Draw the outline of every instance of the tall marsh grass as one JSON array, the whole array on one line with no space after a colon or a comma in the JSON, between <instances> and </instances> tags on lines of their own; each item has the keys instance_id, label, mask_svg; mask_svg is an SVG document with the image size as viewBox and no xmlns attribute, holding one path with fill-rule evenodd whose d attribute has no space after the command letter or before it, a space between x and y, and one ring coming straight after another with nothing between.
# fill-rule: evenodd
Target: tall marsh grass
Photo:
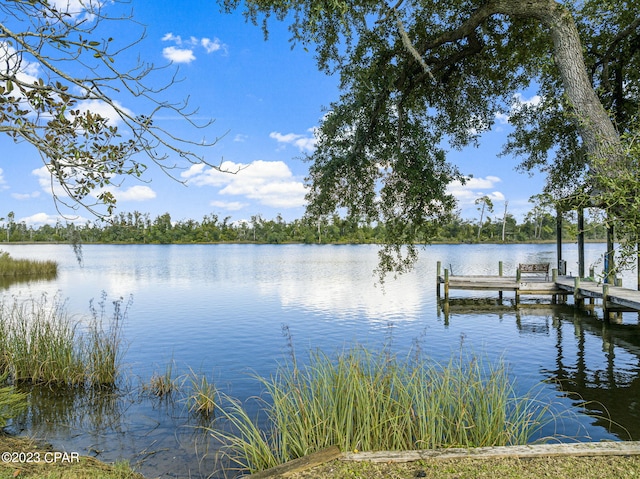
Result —
<instances>
[{"instance_id":1,"label":"tall marsh grass","mask_svg":"<svg viewBox=\"0 0 640 479\"><path fill-rule=\"evenodd\" d=\"M57 274L57 263L54 261L45 261L25 259L15 259L10 257L9 252L0 252L0 277L13 277L32 276L43 277L47 279L54 278Z\"/></svg>"},{"instance_id":2,"label":"tall marsh grass","mask_svg":"<svg viewBox=\"0 0 640 479\"><path fill-rule=\"evenodd\" d=\"M0 301L0 372L8 374L14 382L26 382L55 385L89 385L93 386L114 385L118 375L122 353L121 329L127 308L122 306L122 299L114 302L114 315L106 321L104 297L99 309L92 308L89 320L73 318L68 314L65 302L56 297L50 299L44 295L39 298L22 299L14 297L9 301Z\"/></svg>"},{"instance_id":3,"label":"tall marsh grass","mask_svg":"<svg viewBox=\"0 0 640 479\"><path fill-rule=\"evenodd\" d=\"M332 357L320 351L312 352L306 365L298 368L295 356L270 378L259 378L267 394L260 401L267 421L251 418L242 404L221 395L226 403L218 409L218 416L225 422L210 432L225 444L227 456L238 469L256 472L332 445L337 445L342 450L401 450L452 447L471 447L525 444L542 425L548 406L537 403L532 396L519 397L503 361L492 364L478 356L462 354L444 365L414 356L403 361L384 348L379 351L372 351L361 346L355 346Z\"/></svg>"},{"instance_id":4,"label":"tall marsh grass","mask_svg":"<svg viewBox=\"0 0 640 479\"><path fill-rule=\"evenodd\" d=\"M15 417L27 408L27 403L26 394L24 394L15 390L14 386L5 384L7 377L6 373L0 376L0 429L6 427L9 420Z\"/></svg>"}]
</instances>

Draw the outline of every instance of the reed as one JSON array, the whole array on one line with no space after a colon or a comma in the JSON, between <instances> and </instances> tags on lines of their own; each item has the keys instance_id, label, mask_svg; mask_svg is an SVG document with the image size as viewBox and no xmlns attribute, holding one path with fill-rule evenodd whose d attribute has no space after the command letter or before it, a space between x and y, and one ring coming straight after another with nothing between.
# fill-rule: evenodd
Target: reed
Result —
<instances>
[{"instance_id":1,"label":"reed","mask_svg":"<svg viewBox=\"0 0 640 479\"><path fill-rule=\"evenodd\" d=\"M179 390L179 379L173 377L173 369L174 363L173 360L166 365L164 373L160 374L154 372L151 377L149 383L143 386L143 390L147 391L156 396L162 398L168 397L175 392Z\"/></svg>"},{"instance_id":2,"label":"reed","mask_svg":"<svg viewBox=\"0 0 640 479\"><path fill-rule=\"evenodd\" d=\"M196 374L192 369L189 378L191 394L187 397L187 402L190 412L204 419L208 419L213 416L215 411L218 400L218 391L214 384L210 382L204 374Z\"/></svg>"},{"instance_id":3,"label":"reed","mask_svg":"<svg viewBox=\"0 0 640 479\"><path fill-rule=\"evenodd\" d=\"M266 391L268 400L261 399L261 411L266 414L266 428L259 428L260 419L252 419L240 404L222 395L226 405L218 409L220 418L227 422L212 430L212 434L227 445L227 456L238 469L256 472L336 444L342 450L399 450L432 448L492 446L527 443L542 424L549 407L537 403L533 396L518 397L503 361L492 365L478 356L463 354L443 365L418 357L400 360L386 349L372 351L358 345L338 354L335 359L319 351L311 352L306 366L298 368L296 359L279 368L275 375L269 379L259 378Z\"/></svg>"},{"instance_id":4,"label":"reed","mask_svg":"<svg viewBox=\"0 0 640 479\"><path fill-rule=\"evenodd\" d=\"M87 363L90 382L97 385L111 385L116 383L125 350L123 346L122 327L127 315L128 309L132 302L131 296L126 304L122 298L112 301L113 311L111 318L107 316L106 308L107 294L103 292L100 302L95 305L92 300L90 304L91 319L86 330L84 343L86 363Z\"/></svg>"},{"instance_id":5,"label":"reed","mask_svg":"<svg viewBox=\"0 0 640 479\"><path fill-rule=\"evenodd\" d=\"M56 296L51 301L45 294L37 299L31 298L24 300L14 297L12 301L0 301L0 372L9 374L14 382L28 382L40 384L80 386L85 385L98 386L115 384L119 370L119 360L122 353L121 344L120 325L127 312L117 306L111 322L107 325L95 317L87 324L82 319L69 317L65 303Z\"/></svg>"},{"instance_id":6,"label":"reed","mask_svg":"<svg viewBox=\"0 0 640 479\"><path fill-rule=\"evenodd\" d=\"M57 276L57 263L54 261L45 261L25 259L15 259L10 256L8 252L0 252L0 277L9 277L36 276L49 278Z\"/></svg>"},{"instance_id":7,"label":"reed","mask_svg":"<svg viewBox=\"0 0 640 479\"><path fill-rule=\"evenodd\" d=\"M10 385L5 385L7 374L2 374L0 378L0 429L6 427L8 421L22 412L27 406L27 398L26 394L16 391L14 387Z\"/></svg>"}]
</instances>

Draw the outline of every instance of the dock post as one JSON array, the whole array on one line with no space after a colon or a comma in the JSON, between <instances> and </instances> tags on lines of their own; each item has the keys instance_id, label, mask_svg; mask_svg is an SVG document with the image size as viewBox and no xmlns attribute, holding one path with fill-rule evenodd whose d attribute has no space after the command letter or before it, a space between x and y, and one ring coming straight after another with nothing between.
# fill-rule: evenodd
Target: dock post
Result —
<instances>
[{"instance_id":1,"label":"dock post","mask_svg":"<svg viewBox=\"0 0 640 479\"><path fill-rule=\"evenodd\" d=\"M558 277L558 269L556 268L552 268L552 283L557 283ZM552 304L556 304L558 300L558 295L553 293L552 298ZM555 289L557 290L558 288L556 284Z\"/></svg>"},{"instance_id":2,"label":"dock post","mask_svg":"<svg viewBox=\"0 0 640 479\"><path fill-rule=\"evenodd\" d=\"M502 277L503 275L503 262L501 261L499 261L498 267L499 277ZM503 297L503 291L501 290L499 290L499 304L502 305Z\"/></svg>"},{"instance_id":3,"label":"dock post","mask_svg":"<svg viewBox=\"0 0 640 479\"><path fill-rule=\"evenodd\" d=\"M449 293L449 271L448 269L444 269L444 297L445 301L448 301Z\"/></svg>"},{"instance_id":4,"label":"dock post","mask_svg":"<svg viewBox=\"0 0 640 479\"><path fill-rule=\"evenodd\" d=\"M615 267L614 266L615 257L614 244L614 230L613 223L610 223L607 229L607 251L605 255L605 279L607 283L613 283ZM610 220L609 215L606 219Z\"/></svg>"},{"instance_id":5,"label":"dock post","mask_svg":"<svg viewBox=\"0 0 640 479\"><path fill-rule=\"evenodd\" d=\"M576 306L583 306L583 298L581 294L580 293L580 277L575 277L574 280L574 302Z\"/></svg>"},{"instance_id":6,"label":"dock post","mask_svg":"<svg viewBox=\"0 0 640 479\"><path fill-rule=\"evenodd\" d=\"M584 227L584 208L579 206L578 211L578 248L578 277L584 277L585 273L585 261L584 242L585 238Z\"/></svg>"},{"instance_id":7,"label":"dock post","mask_svg":"<svg viewBox=\"0 0 640 479\"><path fill-rule=\"evenodd\" d=\"M556 238L557 260L557 264L559 268L562 262L562 228L563 218L562 211L558 205L556 208ZM566 275L566 271L562 273Z\"/></svg>"},{"instance_id":8,"label":"dock post","mask_svg":"<svg viewBox=\"0 0 640 479\"><path fill-rule=\"evenodd\" d=\"M609 286L611 286L607 283L603 283L603 295L602 299L603 303L602 303L604 319L608 321L610 318L610 314L607 308L607 305L609 293Z\"/></svg>"},{"instance_id":9,"label":"dock post","mask_svg":"<svg viewBox=\"0 0 640 479\"><path fill-rule=\"evenodd\" d=\"M441 261L437 261L436 284L436 288L437 296L439 299L441 293L440 289L440 283L441 265Z\"/></svg>"}]
</instances>

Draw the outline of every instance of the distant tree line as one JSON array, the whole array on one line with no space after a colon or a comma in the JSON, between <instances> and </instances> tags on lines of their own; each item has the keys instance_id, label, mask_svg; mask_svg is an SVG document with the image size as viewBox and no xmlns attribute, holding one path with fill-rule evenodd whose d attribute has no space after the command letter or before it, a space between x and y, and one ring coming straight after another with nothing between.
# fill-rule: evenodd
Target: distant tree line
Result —
<instances>
[{"instance_id":1,"label":"distant tree line","mask_svg":"<svg viewBox=\"0 0 640 479\"><path fill-rule=\"evenodd\" d=\"M241 243L305 243L309 244L342 243L366 244L383 242L385 237L385 224L369 224L354 219L344 218L336 214L318 219L302 218L286 222L280 214L274 219L266 219L259 215L254 215L247 221L232 221L230 216L222 218L215 214L205 215L201 221L191 219L174 221L168 212L152 219L149 214L135 211L117 214L109 220L88 221L82 225L60 221L54 225L47 224L37 227L21 222L16 222L14 213L10 212L6 218L1 218L0 241L8 242L130 243L151 244L236 242ZM556 236L556 216L546 209L537 207L528 213L519 224L513 215L507 213L502 217L488 217L483 213L480 219L465 219L458 214L438 229L435 237L418 239L422 242L520 242L554 240ZM603 220L596 215L585 219L585 239L590 240L604 240L606 236L606 226ZM576 219L567 213L563 220L563 236L568 240L576 239L578 232Z\"/></svg>"}]
</instances>

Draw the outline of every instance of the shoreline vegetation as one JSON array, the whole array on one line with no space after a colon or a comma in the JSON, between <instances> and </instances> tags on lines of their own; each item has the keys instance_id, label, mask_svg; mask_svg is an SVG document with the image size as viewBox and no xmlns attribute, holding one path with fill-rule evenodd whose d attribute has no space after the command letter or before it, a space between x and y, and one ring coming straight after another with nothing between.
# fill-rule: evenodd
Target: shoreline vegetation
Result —
<instances>
[{"instance_id":1,"label":"shoreline vegetation","mask_svg":"<svg viewBox=\"0 0 640 479\"><path fill-rule=\"evenodd\" d=\"M436 479L458 479L463 477L489 479L500 477L506 479L538 479L542 477L554 477L566 479L624 479L640 476L640 455L627 456L599 454L590 456L567 455L543 457L516 457L484 458L470 457L450 459L427 459L411 462L396 462L346 461L335 459L286 476L290 479L411 479L417 478ZM20 463L0 462L0 479L24 478L29 479L152 479L137 472L125 461L109 463L88 456L79 456L78 460L50 463ZM37 453L43 458L54 450L50 445L30 438L0 433L0 447L3 451ZM262 477L276 478L280 476L270 475L266 470Z\"/></svg>"},{"instance_id":2,"label":"shoreline vegetation","mask_svg":"<svg viewBox=\"0 0 640 479\"><path fill-rule=\"evenodd\" d=\"M149 215L135 211L131 213L120 213L107 220L89 221L81 225L70 223L34 227L23 222L6 223L0 226L4 243L11 243L133 244L228 243L241 243L276 244L280 243L325 244L382 244L388 241L389 233L384 224L369 223L351 218L342 218L336 215L315 219L305 218L285 221L280 214L274 219L265 219L258 215L251 216L250 220L231 221L231 217L219 218L216 214L207 215L200 221L189 219L175 221L168 212L153 219ZM415 235L416 244L429 243L522 243L556 241L557 218L548 212L538 212L528 214L520 224L509 214L506 219L486 218L481 222L455 216L445 223L431 226ZM606 224L602 218L596 216L585 219L584 231L585 241L606 241ZM578 229L576 220L567 214L562 223L563 238L573 240L577 237Z\"/></svg>"},{"instance_id":3,"label":"shoreline vegetation","mask_svg":"<svg viewBox=\"0 0 640 479\"><path fill-rule=\"evenodd\" d=\"M202 427L221 443L223 450L215 472L231 477L236 473L263 471L330 446L338 446L341 451L405 450L528 444L546 422L554 420L552 406L538 398L535 389L524 395L516 395L515 381L502 361L491 362L460 347L447 364L439 364L425 356L419 339L406 357L399 357L391 351L391 333L382 347L372 350L358 344L330 354L318 350L310 351L304 360L296 355L288 327L283 325L283 334L289 350L288 358L271 377L255 377L262 388L256 418L246 411L255 409L228 396L193 371L177 386L192 388L187 403L195 419L208 419ZM117 387L122 347L121 326L127 310L120 300L115 302L113 318L105 316L104 296L85 323L70 321L62 301L45 299L3 303L1 308L2 372L10 379L7 388L21 401L29 402L12 384L40 384L44 387L89 388ZM295 477L360 478L457 477L451 471L469 472L471 466L413 463L409 465L382 465L334 461ZM0 464L0 479L12 477L67 478L142 479L125 461L110 465L91 458L83 458L72 464ZM47 451L27 438L0 435L0 445L5 452ZM572 459L558 459L560 471L562 477L569 477L576 466ZM94 351L78 368L62 362L61 357L80 357L88 351ZM640 461L625 460L624 472L640 472ZM100 375L92 369L104 359L108 375ZM5 420L19 415L18 409L5 412ZM498 461L487 473L501 468L505 467ZM514 478L535 476L510 472ZM172 371L169 367L164 375L172 382ZM600 479L627 476L601 474ZM40 336L40 331L52 331L53 336ZM34 353L30 346L43 351L44 356ZM43 373L59 363L62 368ZM518 465L526 472L530 462ZM23 361L28 355L33 362Z\"/></svg>"},{"instance_id":4,"label":"shoreline vegetation","mask_svg":"<svg viewBox=\"0 0 640 479\"><path fill-rule=\"evenodd\" d=\"M15 259L7 252L0 251L0 278L16 279L25 277L29 279L54 279L57 275L57 270L58 266L57 262L49 260Z\"/></svg>"},{"instance_id":5,"label":"shoreline vegetation","mask_svg":"<svg viewBox=\"0 0 640 479\"><path fill-rule=\"evenodd\" d=\"M426 357L418 340L409 356L401 358L394 354L388 344L373 350L357 344L331 355L318 350L310 352L305 362L296 356L288 327L284 326L283 333L288 342L291 357L269 378L256 377L265 392L257 398L260 415L254 419L240 403L220 392L216 423L208 431L223 445L222 456L231 470L259 472L335 445L342 451L405 450L528 444L553 415L552 406L538 399L535 390L519 396L504 361L491 362L481 356L467 352L461 343L458 355L454 355L447 364L440 364Z\"/></svg>"},{"instance_id":6,"label":"shoreline vegetation","mask_svg":"<svg viewBox=\"0 0 640 479\"><path fill-rule=\"evenodd\" d=\"M0 302L0 374L6 375L13 384L23 383L56 387L114 387L118 380L123 352L122 324L127 314L127 304L123 305L122 299L113 302L115 311L110 319L106 315L106 294L97 306L90 305L90 318L71 318L66 309L66 303L56 296L52 298L43 295L38 298L22 299L17 297Z\"/></svg>"},{"instance_id":7,"label":"shoreline vegetation","mask_svg":"<svg viewBox=\"0 0 640 479\"><path fill-rule=\"evenodd\" d=\"M425 357L420 341L416 340L409 357L400 358L391 351L391 330L383 347L371 349L357 344L331 355L315 349L304 360L296 355L289 327L283 325L283 334L290 353L288 359L270 378L255 377L262 390L257 419L249 416L252 405L239 403L192 370L189 376L176 385L190 389L186 402L195 419L205 419L203 427L221 445L223 454L216 468L224 473L261 471L335 444L342 450L393 450L519 444L526 444L546 421L550 407L537 400L534 393L516 396L514 380L503 362L491 363L482 357L467 353L461 343L459 353L447 364L439 364ZM19 389L19 385L92 390L118 387L123 349L122 325L127 314L127 305L115 300L112 318L105 313L106 298L105 294L97 306L92 305L90 318L70 318L65 303L57 298L21 299L0 302L0 371L4 376L5 396L24 402L25 411L35 407ZM4 410L4 420L21 417L20 407ZM173 384L171 367L163 375Z\"/></svg>"}]
</instances>

